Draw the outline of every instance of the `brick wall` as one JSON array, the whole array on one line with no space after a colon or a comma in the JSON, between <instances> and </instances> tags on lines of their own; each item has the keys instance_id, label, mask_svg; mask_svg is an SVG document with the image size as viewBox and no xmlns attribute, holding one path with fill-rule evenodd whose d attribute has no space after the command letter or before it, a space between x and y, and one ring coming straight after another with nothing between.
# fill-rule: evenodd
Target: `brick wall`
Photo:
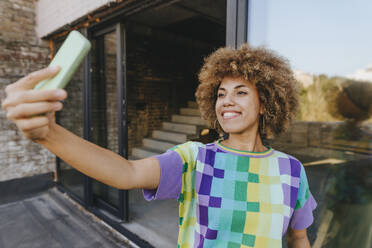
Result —
<instances>
[{"instance_id":1,"label":"brick wall","mask_svg":"<svg viewBox=\"0 0 372 248\"><path fill-rule=\"evenodd\" d=\"M1 0L0 4L0 97L2 100L5 96L4 88L9 84L17 80L28 73L46 67L49 61L48 57L49 53L48 43L39 39L36 35L35 30L35 0ZM6 115L4 111L0 109L0 181L10 180L11 179L30 176L37 174L49 172L54 169L54 156L41 146L25 139L17 130L16 126L6 119Z\"/></svg>"},{"instance_id":2,"label":"brick wall","mask_svg":"<svg viewBox=\"0 0 372 248\"><path fill-rule=\"evenodd\" d=\"M37 25L36 29L39 37L43 37L56 30L80 18L85 16L91 12L101 7L101 6L108 5L113 2L116 2L116 0L78 0L80 1L72 0L65 0L61 1L49 0L38 0L36 7L37 13Z\"/></svg>"}]
</instances>

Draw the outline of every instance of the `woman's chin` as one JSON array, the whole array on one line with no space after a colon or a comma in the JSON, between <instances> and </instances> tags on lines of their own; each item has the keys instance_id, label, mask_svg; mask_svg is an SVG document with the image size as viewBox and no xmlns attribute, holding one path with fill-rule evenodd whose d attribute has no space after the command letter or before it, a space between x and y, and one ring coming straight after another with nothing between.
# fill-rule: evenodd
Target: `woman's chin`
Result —
<instances>
[{"instance_id":1,"label":"woman's chin","mask_svg":"<svg viewBox=\"0 0 372 248\"><path fill-rule=\"evenodd\" d=\"M229 127L231 128L223 128L224 132L230 134L239 134L244 132L244 129L234 128Z\"/></svg>"}]
</instances>

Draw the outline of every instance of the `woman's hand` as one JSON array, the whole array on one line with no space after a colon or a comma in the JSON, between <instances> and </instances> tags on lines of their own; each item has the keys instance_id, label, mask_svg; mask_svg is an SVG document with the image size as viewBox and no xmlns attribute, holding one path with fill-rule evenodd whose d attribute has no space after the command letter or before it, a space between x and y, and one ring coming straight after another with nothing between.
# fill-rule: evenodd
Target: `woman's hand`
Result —
<instances>
[{"instance_id":1,"label":"woman's hand","mask_svg":"<svg viewBox=\"0 0 372 248\"><path fill-rule=\"evenodd\" d=\"M43 80L55 76L60 69L59 67L48 67L41 70L33 72L22 78L16 82L5 87L6 97L2 102L2 107L7 113L7 118L16 124L16 125L25 137L34 141L43 139L48 135L51 125L55 124L55 121L53 117L55 111L59 111L63 108L63 104L59 102L67 97L67 92L61 89L53 90L34 90L33 87Z\"/></svg>"}]
</instances>

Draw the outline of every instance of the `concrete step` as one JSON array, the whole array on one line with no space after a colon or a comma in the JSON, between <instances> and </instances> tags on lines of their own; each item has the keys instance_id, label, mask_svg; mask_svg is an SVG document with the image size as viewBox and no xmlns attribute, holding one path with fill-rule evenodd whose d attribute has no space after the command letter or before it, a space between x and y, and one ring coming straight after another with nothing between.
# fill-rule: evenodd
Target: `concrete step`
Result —
<instances>
[{"instance_id":1,"label":"concrete step","mask_svg":"<svg viewBox=\"0 0 372 248\"><path fill-rule=\"evenodd\" d=\"M197 108L198 109L199 108L198 104L194 101L188 101L187 104L188 108Z\"/></svg>"},{"instance_id":2,"label":"concrete step","mask_svg":"<svg viewBox=\"0 0 372 248\"><path fill-rule=\"evenodd\" d=\"M141 147L137 147L132 149L132 153L131 157L133 157L137 159L141 159L153 156L160 154L161 154L161 151L156 151L149 149L151 148Z\"/></svg>"},{"instance_id":3,"label":"concrete step","mask_svg":"<svg viewBox=\"0 0 372 248\"><path fill-rule=\"evenodd\" d=\"M166 130L176 132L184 133L188 134L192 134L196 135L197 133L197 127L196 125L184 124L168 122L162 122L163 130Z\"/></svg>"},{"instance_id":4,"label":"concrete step","mask_svg":"<svg viewBox=\"0 0 372 248\"><path fill-rule=\"evenodd\" d=\"M170 142L175 142L176 144L183 143L187 141L187 135L183 133L179 133L167 131L161 130L154 130L152 134L152 138L163 140L166 140Z\"/></svg>"},{"instance_id":5,"label":"concrete step","mask_svg":"<svg viewBox=\"0 0 372 248\"><path fill-rule=\"evenodd\" d=\"M134 154L132 154L128 156L128 160L137 160L140 159L134 156L132 155Z\"/></svg>"},{"instance_id":6,"label":"concrete step","mask_svg":"<svg viewBox=\"0 0 372 248\"><path fill-rule=\"evenodd\" d=\"M201 115L199 109L191 108L181 108L180 110L180 114L182 115L195 116L199 116Z\"/></svg>"},{"instance_id":7,"label":"concrete step","mask_svg":"<svg viewBox=\"0 0 372 248\"><path fill-rule=\"evenodd\" d=\"M198 116L194 116L176 115L172 115L172 122L188 124L192 124L196 125L205 126L207 125L207 122L205 120L201 119L202 118Z\"/></svg>"},{"instance_id":8,"label":"concrete step","mask_svg":"<svg viewBox=\"0 0 372 248\"><path fill-rule=\"evenodd\" d=\"M157 139L148 138L144 138L143 141L144 146L150 148L151 148L155 150L159 150L163 152L167 151L170 148L176 145L177 144L166 141Z\"/></svg>"}]
</instances>

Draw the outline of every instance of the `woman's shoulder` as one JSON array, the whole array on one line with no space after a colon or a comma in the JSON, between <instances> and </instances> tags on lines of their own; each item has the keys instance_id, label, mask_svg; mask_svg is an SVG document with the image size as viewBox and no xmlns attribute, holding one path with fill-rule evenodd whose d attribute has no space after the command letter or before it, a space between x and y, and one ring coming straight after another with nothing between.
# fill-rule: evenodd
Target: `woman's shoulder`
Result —
<instances>
[{"instance_id":1,"label":"woman's shoulder","mask_svg":"<svg viewBox=\"0 0 372 248\"><path fill-rule=\"evenodd\" d=\"M187 142L180 144L176 145L173 147L168 150L170 150L176 152L182 157L187 157L188 160L192 160L196 158L198 152L200 147L204 147L205 146L203 143L195 141L187 141Z\"/></svg>"},{"instance_id":2,"label":"woman's shoulder","mask_svg":"<svg viewBox=\"0 0 372 248\"><path fill-rule=\"evenodd\" d=\"M202 143L197 141L187 141L187 142L176 145L172 148L170 149L178 149L176 148L183 149L189 149L193 150L198 148L201 147L205 147L205 144Z\"/></svg>"},{"instance_id":3,"label":"woman's shoulder","mask_svg":"<svg viewBox=\"0 0 372 248\"><path fill-rule=\"evenodd\" d=\"M277 162L281 173L290 174L288 175L299 177L301 172L302 169L303 171L303 165L300 160L296 157L292 155L279 150L273 149L274 150L273 155Z\"/></svg>"},{"instance_id":4,"label":"woman's shoulder","mask_svg":"<svg viewBox=\"0 0 372 248\"><path fill-rule=\"evenodd\" d=\"M272 148L273 152L273 156L274 155L279 158L290 159L298 161L301 161L298 158L291 154Z\"/></svg>"}]
</instances>

